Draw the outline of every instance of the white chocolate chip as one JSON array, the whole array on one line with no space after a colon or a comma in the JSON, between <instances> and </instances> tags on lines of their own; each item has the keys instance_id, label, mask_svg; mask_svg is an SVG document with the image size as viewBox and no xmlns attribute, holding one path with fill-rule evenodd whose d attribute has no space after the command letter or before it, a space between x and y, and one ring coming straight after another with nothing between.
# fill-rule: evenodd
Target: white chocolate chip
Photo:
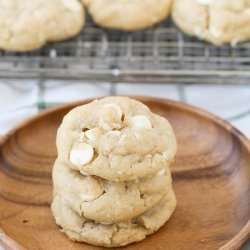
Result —
<instances>
[{"instance_id":1,"label":"white chocolate chip","mask_svg":"<svg viewBox=\"0 0 250 250\"><path fill-rule=\"evenodd\" d=\"M81 170L80 169L80 174L85 176L89 176L89 174Z\"/></svg>"},{"instance_id":2,"label":"white chocolate chip","mask_svg":"<svg viewBox=\"0 0 250 250\"><path fill-rule=\"evenodd\" d=\"M108 104L103 105L103 108L106 109L111 109L109 110L113 109L116 110L118 117L121 118L122 116L122 112L121 108L117 105L112 103Z\"/></svg>"},{"instance_id":3,"label":"white chocolate chip","mask_svg":"<svg viewBox=\"0 0 250 250\"><path fill-rule=\"evenodd\" d=\"M144 115L136 115L131 118L131 124L133 128L145 128L149 129L152 128L152 125L149 119Z\"/></svg>"},{"instance_id":4,"label":"white chocolate chip","mask_svg":"<svg viewBox=\"0 0 250 250\"><path fill-rule=\"evenodd\" d=\"M85 132L85 136L90 140L94 141L98 139L99 139L100 135L101 137L102 132L101 128L95 128L88 130Z\"/></svg>"},{"instance_id":5,"label":"white chocolate chip","mask_svg":"<svg viewBox=\"0 0 250 250\"><path fill-rule=\"evenodd\" d=\"M110 222L99 222L100 224L107 225L112 225L114 223Z\"/></svg>"},{"instance_id":6,"label":"white chocolate chip","mask_svg":"<svg viewBox=\"0 0 250 250\"><path fill-rule=\"evenodd\" d=\"M73 147L73 148L70 153L70 161L74 164L78 166L86 165L86 164L90 162L93 157L94 153L93 147L91 145L84 143L80 143Z\"/></svg>"},{"instance_id":7,"label":"white chocolate chip","mask_svg":"<svg viewBox=\"0 0 250 250\"><path fill-rule=\"evenodd\" d=\"M163 158L167 161L169 157L168 153L169 152L165 151L163 153Z\"/></svg>"},{"instance_id":8,"label":"white chocolate chip","mask_svg":"<svg viewBox=\"0 0 250 250\"><path fill-rule=\"evenodd\" d=\"M163 176L165 173L165 169L161 169L159 172L158 171L156 175L159 176Z\"/></svg>"},{"instance_id":9,"label":"white chocolate chip","mask_svg":"<svg viewBox=\"0 0 250 250\"><path fill-rule=\"evenodd\" d=\"M120 129L122 126L122 111L120 107L118 105L110 103L111 104L105 104L100 111L100 119L99 123L100 127L104 129L105 130Z\"/></svg>"},{"instance_id":10,"label":"white chocolate chip","mask_svg":"<svg viewBox=\"0 0 250 250\"><path fill-rule=\"evenodd\" d=\"M194 27L194 32L196 36L197 36L201 39L205 38L204 37L203 31L202 31L201 27L197 26Z\"/></svg>"},{"instance_id":11,"label":"white chocolate chip","mask_svg":"<svg viewBox=\"0 0 250 250\"><path fill-rule=\"evenodd\" d=\"M210 25L209 31L213 37L214 35L215 38L219 38L222 34L223 33L219 30L215 28L217 27L211 26Z\"/></svg>"},{"instance_id":12,"label":"white chocolate chip","mask_svg":"<svg viewBox=\"0 0 250 250\"><path fill-rule=\"evenodd\" d=\"M78 2L70 0L63 0L63 4L66 9L73 11L79 11L81 10L81 6Z\"/></svg>"},{"instance_id":13,"label":"white chocolate chip","mask_svg":"<svg viewBox=\"0 0 250 250\"><path fill-rule=\"evenodd\" d=\"M92 201L95 199L95 198L96 197L90 194L80 194L80 197L82 201L87 201L85 202Z\"/></svg>"}]
</instances>

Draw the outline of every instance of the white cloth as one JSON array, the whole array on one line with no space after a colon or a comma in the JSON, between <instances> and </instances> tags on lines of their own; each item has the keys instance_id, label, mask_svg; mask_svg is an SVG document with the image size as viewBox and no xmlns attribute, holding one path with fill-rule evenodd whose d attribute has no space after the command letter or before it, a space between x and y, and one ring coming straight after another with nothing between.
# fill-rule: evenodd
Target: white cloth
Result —
<instances>
[{"instance_id":1,"label":"white cloth","mask_svg":"<svg viewBox=\"0 0 250 250\"><path fill-rule=\"evenodd\" d=\"M247 136L250 137L250 85L244 85L191 85L157 84L134 84L120 83L116 84L102 83L97 84L91 83L84 83L77 81L67 82L69 81L47 81L43 82L27 81L9 81L0 80L0 135L4 134L19 122L37 113L42 109L64 103L86 98L97 97L113 94L122 95L139 95L152 96L182 101L207 110L229 121L233 124Z\"/></svg>"}]
</instances>

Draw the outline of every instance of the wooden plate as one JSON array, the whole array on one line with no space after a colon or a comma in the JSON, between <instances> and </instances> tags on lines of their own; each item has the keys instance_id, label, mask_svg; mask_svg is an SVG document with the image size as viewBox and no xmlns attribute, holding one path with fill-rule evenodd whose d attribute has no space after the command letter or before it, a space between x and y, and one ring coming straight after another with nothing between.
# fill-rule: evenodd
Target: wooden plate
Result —
<instances>
[{"instance_id":1,"label":"wooden plate","mask_svg":"<svg viewBox=\"0 0 250 250\"><path fill-rule=\"evenodd\" d=\"M168 118L172 124L176 133L178 142L178 152L173 170L174 188L176 192L178 203L177 209L170 221L156 233L148 237L144 241L127 246L122 249L168 249L172 250L215 249L238 249L249 236L250 226L250 148L249 141L236 129L226 122L204 111L176 102L151 98L137 98L147 105L155 112ZM51 249L55 250L78 249L99 249L96 247L70 241L57 227L51 214L50 207L52 192L51 171L56 155L55 141L56 131L64 115L75 106L82 103L74 103L46 111L28 120L13 130L1 140L0 147L0 212L1 244L8 249L19 249L23 247L29 249Z\"/></svg>"}]
</instances>

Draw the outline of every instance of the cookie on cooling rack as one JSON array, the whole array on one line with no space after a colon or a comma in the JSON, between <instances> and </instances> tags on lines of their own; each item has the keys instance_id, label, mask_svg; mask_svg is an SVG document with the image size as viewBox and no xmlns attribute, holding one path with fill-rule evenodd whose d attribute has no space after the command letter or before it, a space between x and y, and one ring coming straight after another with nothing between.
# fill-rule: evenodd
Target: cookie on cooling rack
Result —
<instances>
[{"instance_id":1,"label":"cookie on cooling rack","mask_svg":"<svg viewBox=\"0 0 250 250\"><path fill-rule=\"evenodd\" d=\"M176 199L173 191L171 189L161 202L155 207L143 214L127 221L111 224L99 223L80 216L68 207L60 196L55 194L52 204L52 212L57 224L62 227L61 231L65 233L72 241L85 242L99 246L114 247L123 246L138 241L143 240L147 235L151 234L160 228L167 221L168 221L176 207Z\"/></svg>"},{"instance_id":2,"label":"cookie on cooling rack","mask_svg":"<svg viewBox=\"0 0 250 250\"><path fill-rule=\"evenodd\" d=\"M133 1L129 0L82 0L87 9L91 15L95 23L103 27L113 29L130 31L135 30L143 29L152 26L157 23L165 19L168 15L170 11L173 0L134 0Z\"/></svg>"},{"instance_id":3,"label":"cookie on cooling rack","mask_svg":"<svg viewBox=\"0 0 250 250\"><path fill-rule=\"evenodd\" d=\"M234 45L242 41L250 40L250 1L240 0L235 1L223 0L175 0L173 5L172 16L174 21L181 30L188 34L208 41L216 45L227 43Z\"/></svg>"},{"instance_id":4,"label":"cookie on cooling rack","mask_svg":"<svg viewBox=\"0 0 250 250\"><path fill-rule=\"evenodd\" d=\"M80 215L95 221L108 222L108 223L113 222L125 221L144 213L159 203L170 190L172 190L172 182L170 170L167 167L154 175L137 181L119 182L113 182L105 180L95 176L86 176L77 171L71 169L63 165L57 160L54 165L53 172L53 180L54 192L61 196L67 206Z\"/></svg>"},{"instance_id":5,"label":"cookie on cooling rack","mask_svg":"<svg viewBox=\"0 0 250 250\"><path fill-rule=\"evenodd\" d=\"M147 106L135 100L125 97L107 97L75 108L68 113L64 118L57 132L57 140L58 160L66 166L77 170L81 170L90 175L95 175L107 180L118 181L124 181L135 180L155 174L162 169L169 166L173 161L177 148L176 139L171 126L166 119L151 112Z\"/></svg>"},{"instance_id":6,"label":"cookie on cooling rack","mask_svg":"<svg viewBox=\"0 0 250 250\"><path fill-rule=\"evenodd\" d=\"M84 24L84 18L85 16L83 8L81 4L78 0L54 0L50 1L46 0L31 0L27 1L11 0L0 0L0 49L3 49L15 51L28 51L40 48L47 42L63 40L71 37L80 32Z\"/></svg>"}]
</instances>

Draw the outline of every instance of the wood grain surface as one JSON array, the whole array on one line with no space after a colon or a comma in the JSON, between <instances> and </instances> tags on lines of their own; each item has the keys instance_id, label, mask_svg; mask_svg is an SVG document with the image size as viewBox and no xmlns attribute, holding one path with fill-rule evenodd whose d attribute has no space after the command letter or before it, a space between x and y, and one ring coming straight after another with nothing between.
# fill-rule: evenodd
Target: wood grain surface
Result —
<instances>
[{"instance_id":1,"label":"wood grain surface","mask_svg":"<svg viewBox=\"0 0 250 250\"><path fill-rule=\"evenodd\" d=\"M218 118L204 111L176 102L150 98L139 98L155 112L168 118L174 127L178 143L178 151L175 164L172 170L174 188L176 192L178 203L176 211L168 223L157 232L140 243L132 244L122 249L144 249L195 250L211 249L236 250L249 238L250 226L250 150L249 141L237 130L229 124ZM50 249L54 250L101 249L97 247L81 243L74 243L61 233L55 223L50 210L52 192L51 169L56 156L55 138L57 129L64 115L72 108L81 103L74 103L46 111L26 121L0 140L0 244L6 249Z\"/></svg>"}]
</instances>

